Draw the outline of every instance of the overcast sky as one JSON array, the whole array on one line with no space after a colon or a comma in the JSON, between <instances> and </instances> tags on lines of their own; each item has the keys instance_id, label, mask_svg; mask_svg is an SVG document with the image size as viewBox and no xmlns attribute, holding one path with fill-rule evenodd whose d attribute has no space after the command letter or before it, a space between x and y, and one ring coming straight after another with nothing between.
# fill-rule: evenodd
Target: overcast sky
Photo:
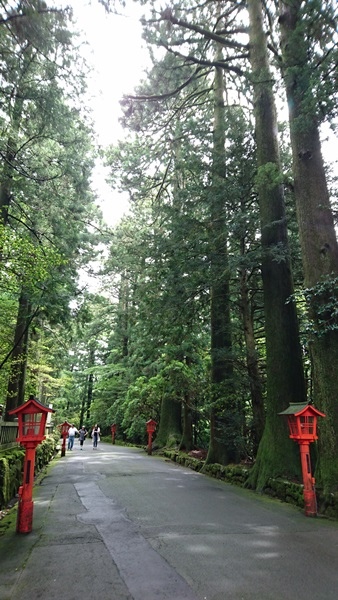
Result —
<instances>
[{"instance_id":1,"label":"overcast sky","mask_svg":"<svg viewBox=\"0 0 338 600\"><path fill-rule=\"evenodd\" d=\"M134 88L144 76L144 70L149 62L147 51L143 46L141 34L142 30L139 20L141 15L139 6L129 2L129 12L127 16L107 14L97 0L50 0L56 7L72 6L74 15L74 27L76 31L83 32L82 37L83 41L87 42L87 47L83 49L85 57L94 69L92 76L88 81L89 91L88 101L92 109L98 143L103 146L114 143L125 134L120 125L118 120L121 113L119 102L125 93L132 93ZM93 186L98 195L99 202L106 221L110 225L116 224L126 211L128 206L127 194L121 195L111 189L105 182L107 171L100 163L94 173Z\"/></svg>"},{"instance_id":2,"label":"overcast sky","mask_svg":"<svg viewBox=\"0 0 338 600\"><path fill-rule=\"evenodd\" d=\"M119 101L125 93L130 93L142 78L147 61L147 51L143 49L141 34L142 30L137 13L137 5L129 3L130 8L128 16L119 16L106 13L103 7L95 0L89 4L83 0L71 0L76 21L76 29L84 31L84 38L90 46L89 59L93 64L95 70L92 79L88 81L91 93L97 96L93 104L95 121L100 143L105 145L116 140L123 133L118 124L118 119L120 112Z\"/></svg>"}]
</instances>

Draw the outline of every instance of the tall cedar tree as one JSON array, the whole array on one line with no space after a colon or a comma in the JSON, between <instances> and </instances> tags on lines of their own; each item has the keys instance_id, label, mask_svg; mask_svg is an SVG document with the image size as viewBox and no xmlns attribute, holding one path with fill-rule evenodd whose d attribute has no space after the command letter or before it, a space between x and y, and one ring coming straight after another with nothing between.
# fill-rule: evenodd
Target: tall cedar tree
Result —
<instances>
[{"instance_id":1,"label":"tall cedar tree","mask_svg":"<svg viewBox=\"0 0 338 600\"><path fill-rule=\"evenodd\" d=\"M225 204L226 187L225 183L226 173L224 96L224 77L223 70L216 66L214 82L214 119L210 198L210 255L211 277L210 302L211 351L211 394L210 439L207 463L214 463L227 464L231 462L237 462L239 455L236 446L238 423L235 405L235 396L233 384L232 335L231 330L229 268L228 259L227 218ZM222 49L217 43L216 56L216 61L220 62L222 58Z\"/></svg>"},{"instance_id":2,"label":"tall cedar tree","mask_svg":"<svg viewBox=\"0 0 338 600\"><path fill-rule=\"evenodd\" d=\"M43 312L62 319L69 310L70 288L74 289L76 274L75 261L69 260L71 255L78 262L77 256L80 244L84 248L84 239L80 240L85 228L85 214L91 204L91 198L88 192L88 177L90 165L88 138L88 132L79 121L77 111L67 105L66 96L72 94L78 83L77 77L68 82L67 91L60 83L70 52L70 33L66 30L64 15L57 11L49 10L38 2L32 2L27 13L26 6L18 6L18 12L12 14L6 29L6 52L1 48L2 58L8 66L4 82L4 93L7 116L5 134L1 141L5 160L3 165L0 192L0 207L3 224L17 232L20 237L32 238L37 248L57 247L63 256L63 264L50 263L48 272L34 281L28 281L29 275L24 269L19 282L23 288L18 298L19 306L12 350L12 362L8 385L7 412L22 402L23 397L28 344L28 330L38 310L36 305L39 297L44 293ZM75 168L74 154L71 148L76 143L83 153ZM62 216L65 211L72 218L70 227L65 230ZM62 54L64 62L58 60L58 54ZM83 220L78 219L80 213Z\"/></svg>"},{"instance_id":3,"label":"tall cedar tree","mask_svg":"<svg viewBox=\"0 0 338 600\"><path fill-rule=\"evenodd\" d=\"M319 482L327 492L337 491L338 487L338 412L337 389L338 339L338 325L335 305L338 299L338 247L321 148L319 128L320 110L331 104L329 96L320 98L318 91L321 87L325 90L327 81L331 81L330 66L325 74L325 62L338 55L333 46L336 20L332 11L332 3L320 2L304 3L300 0L290 0L286 2L279 2L280 14L279 19L283 60L283 69L289 109L289 116L293 163L294 187L303 263L305 283L309 300L309 312L313 325L313 333L310 346L313 364L313 381L314 402L327 416L320 424L319 457L316 473ZM323 81L317 80L322 71ZM320 47L321 55L316 54Z\"/></svg>"},{"instance_id":4,"label":"tall cedar tree","mask_svg":"<svg viewBox=\"0 0 338 600\"><path fill-rule=\"evenodd\" d=\"M269 67L265 33L263 27L261 0L248 0L248 5L250 24L250 56L254 97L254 107L258 170L258 188L261 224L262 268L265 322L267 386L266 413L266 423L251 481L259 489L263 488L269 477L282 475L295 476L299 470L299 462L294 446L288 438L286 425L278 414L292 402L304 402L306 397L299 332L295 304L290 299L293 293L293 284L291 272L286 219L277 133L277 121L275 108L272 76Z\"/></svg>"}]
</instances>

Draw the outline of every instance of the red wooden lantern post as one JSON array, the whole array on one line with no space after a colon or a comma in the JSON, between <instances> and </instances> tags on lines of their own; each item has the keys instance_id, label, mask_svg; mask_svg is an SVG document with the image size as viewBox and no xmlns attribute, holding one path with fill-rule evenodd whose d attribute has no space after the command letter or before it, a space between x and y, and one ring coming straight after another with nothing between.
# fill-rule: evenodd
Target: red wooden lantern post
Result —
<instances>
[{"instance_id":1,"label":"red wooden lantern post","mask_svg":"<svg viewBox=\"0 0 338 600\"><path fill-rule=\"evenodd\" d=\"M327 416L311 405L304 403L291 403L288 408L279 414L287 416L289 428L289 437L298 443L300 448L301 462L304 490L303 488L305 512L305 516L317 516L317 508L315 488L315 480L312 474L310 456L310 444L318 439L317 430L317 416L323 417Z\"/></svg>"},{"instance_id":2,"label":"red wooden lantern post","mask_svg":"<svg viewBox=\"0 0 338 600\"><path fill-rule=\"evenodd\" d=\"M148 444L147 449L148 455L151 455L152 453L152 438L154 431L155 433L157 423L156 422L155 420L151 419L146 422L146 426L148 435Z\"/></svg>"},{"instance_id":3,"label":"red wooden lantern post","mask_svg":"<svg viewBox=\"0 0 338 600\"><path fill-rule=\"evenodd\" d=\"M17 525L17 532L22 533L28 533L32 531L33 508L33 502L32 500L33 490L35 459L36 446L45 439L45 430L47 414L55 411L45 406L30 396L29 400L16 409L9 411L9 414L17 415L18 419L18 432L17 441L26 449L24 463L23 482L19 489L19 499Z\"/></svg>"},{"instance_id":4,"label":"red wooden lantern post","mask_svg":"<svg viewBox=\"0 0 338 600\"><path fill-rule=\"evenodd\" d=\"M117 428L116 424L112 424L111 427L112 443L113 444L115 444L116 428Z\"/></svg>"},{"instance_id":5,"label":"red wooden lantern post","mask_svg":"<svg viewBox=\"0 0 338 600\"><path fill-rule=\"evenodd\" d=\"M66 439L68 435L68 431L71 424L66 421L60 425L62 441L61 456L64 457L66 453Z\"/></svg>"}]
</instances>

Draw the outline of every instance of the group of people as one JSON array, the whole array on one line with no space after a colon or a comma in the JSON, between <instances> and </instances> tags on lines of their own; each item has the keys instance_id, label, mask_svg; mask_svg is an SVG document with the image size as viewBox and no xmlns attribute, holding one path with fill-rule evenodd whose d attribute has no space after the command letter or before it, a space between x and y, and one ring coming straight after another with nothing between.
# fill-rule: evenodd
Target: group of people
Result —
<instances>
[{"instance_id":1,"label":"group of people","mask_svg":"<svg viewBox=\"0 0 338 600\"><path fill-rule=\"evenodd\" d=\"M72 423L68 430L68 450L72 450L74 445L75 437L78 433L80 445L80 449L83 450L83 445L88 433L87 429L82 425L79 431ZM92 429L90 435L92 439L93 443L93 449L97 448L98 443L100 440L100 427L96 423Z\"/></svg>"}]
</instances>

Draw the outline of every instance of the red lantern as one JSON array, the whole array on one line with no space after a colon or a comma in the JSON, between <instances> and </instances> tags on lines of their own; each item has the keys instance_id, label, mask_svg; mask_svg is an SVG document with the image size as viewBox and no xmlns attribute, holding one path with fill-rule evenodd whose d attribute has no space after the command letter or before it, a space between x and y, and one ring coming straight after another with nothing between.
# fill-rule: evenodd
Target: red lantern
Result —
<instances>
[{"instance_id":1,"label":"red lantern","mask_svg":"<svg viewBox=\"0 0 338 600\"><path fill-rule=\"evenodd\" d=\"M36 446L45 439L45 430L47 414L55 411L42 404L30 396L29 400L16 409L9 411L9 414L17 415L18 419L18 432L17 441L26 448L24 463L23 484L19 489L19 501L17 525L17 531L21 533L29 533L32 529L33 507L32 499L35 461L35 454Z\"/></svg>"},{"instance_id":2,"label":"red lantern","mask_svg":"<svg viewBox=\"0 0 338 600\"><path fill-rule=\"evenodd\" d=\"M151 419L146 422L146 426L148 435L148 447L147 445L148 451L148 455L151 455L152 453L152 438L154 431L155 433L157 423L156 422L155 420Z\"/></svg>"},{"instance_id":3,"label":"red lantern","mask_svg":"<svg viewBox=\"0 0 338 600\"><path fill-rule=\"evenodd\" d=\"M309 444L318 439L317 430L317 416L323 417L327 416L313 406L306 403L291 403L288 408L278 414L287 416L289 429L289 437L298 443L300 448L301 461L304 490L303 491L306 516L317 516L317 510L315 488L315 480L312 476L311 467Z\"/></svg>"},{"instance_id":4,"label":"red lantern","mask_svg":"<svg viewBox=\"0 0 338 600\"><path fill-rule=\"evenodd\" d=\"M56 412L54 410L47 407L36 400L32 396L30 399L19 407L10 411L9 414L17 415L18 419L18 430L17 441L26 447L32 443L35 447L45 439L45 429L47 417L47 414L51 412Z\"/></svg>"},{"instance_id":5,"label":"red lantern","mask_svg":"<svg viewBox=\"0 0 338 600\"><path fill-rule=\"evenodd\" d=\"M112 424L111 427L112 443L115 444L115 440L116 432L117 427L116 424Z\"/></svg>"},{"instance_id":6,"label":"red lantern","mask_svg":"<svg viewBox=\"0 0 338 600\"><path fill-rule=\"evenodd\" d=\"M59 426L61 430L61 435L63 442L62 440L61 456L64 457L66 453L66 439L68 435L68 431L71 424L66 421L60 425Z\"/></svg>"}]
</instances>

